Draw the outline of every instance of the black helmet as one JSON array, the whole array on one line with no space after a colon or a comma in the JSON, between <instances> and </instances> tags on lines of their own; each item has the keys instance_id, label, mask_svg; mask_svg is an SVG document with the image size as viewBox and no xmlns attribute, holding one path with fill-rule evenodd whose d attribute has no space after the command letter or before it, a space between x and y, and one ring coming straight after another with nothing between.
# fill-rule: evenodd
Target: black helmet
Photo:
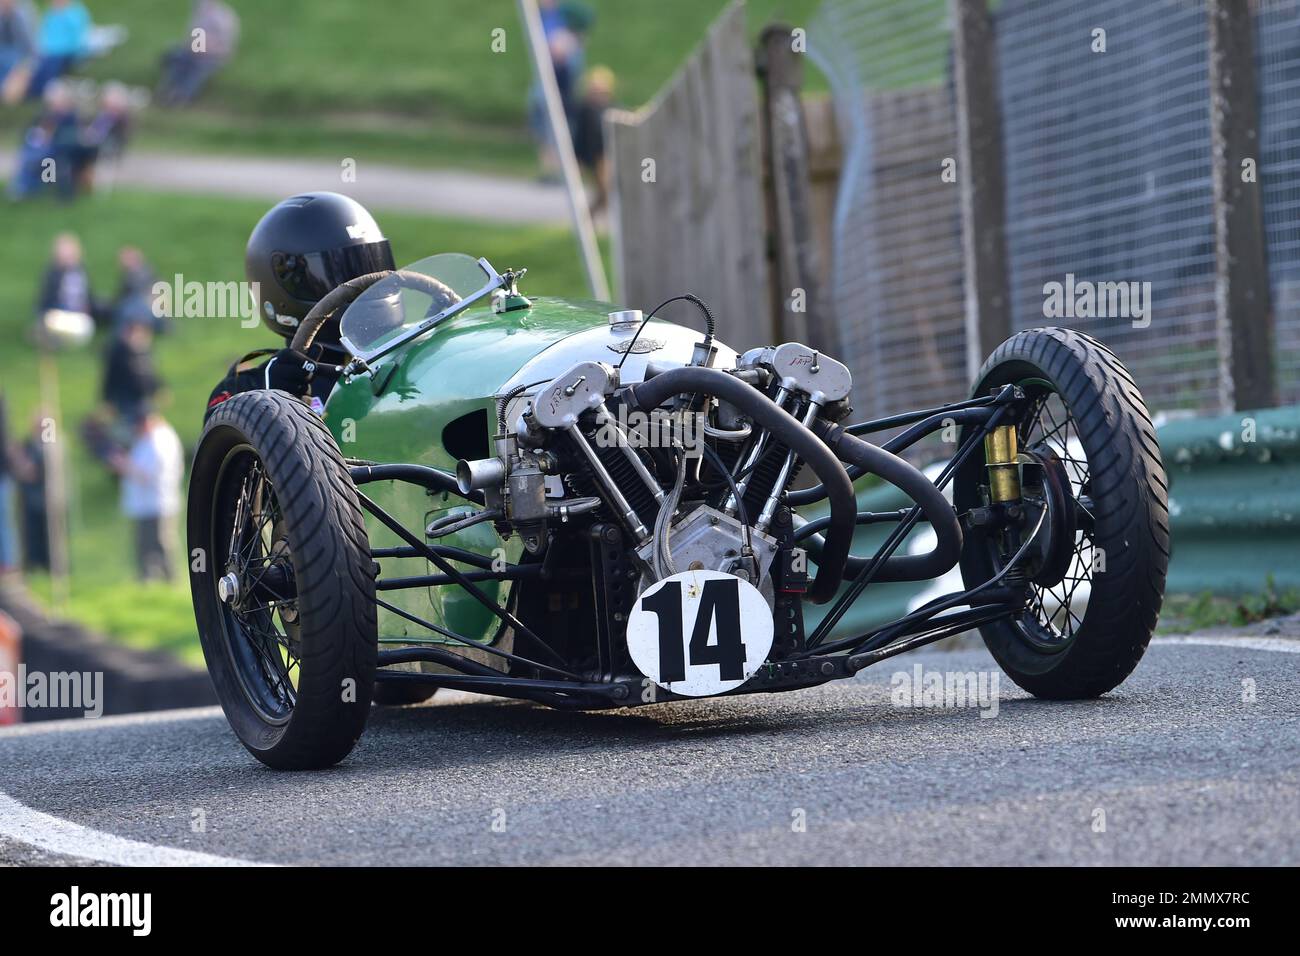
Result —
<instances>
[{"instance_id":1,"label":"black helmet","mask_svg":"<svg viewBox=\"0 0 1300 956\"><path fill-rule=\"evenodd\" d=\"M246 274L250 283L257 283L257 306L264 325L286 338L291 337L300 321L321 298L347 280L378 271L396 269L391 248L374 219L364 207L348 197L330 192L314 192L295 196L276 205L260 220L249 238L246 254ZM315 339L324 344L338 344L338 320L329 321Z\"/></svg>"}]
</instances>

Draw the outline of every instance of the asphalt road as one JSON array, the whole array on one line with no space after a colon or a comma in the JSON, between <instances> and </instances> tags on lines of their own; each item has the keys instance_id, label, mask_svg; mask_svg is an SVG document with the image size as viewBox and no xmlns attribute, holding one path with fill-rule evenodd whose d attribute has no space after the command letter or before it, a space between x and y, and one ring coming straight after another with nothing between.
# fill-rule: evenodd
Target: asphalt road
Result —
<instances>
[{"instance_id":1,"label":"asphalt road","mask_svg":"<svg viewBox=\"0 0 1300 956\"><path fill-rule=\"evenodd\" d=\"M353 182L342 182L339 162L324 160L141 152L133 149L107 171L107 177L117 186L146 188L150 191L260 199L272 202L309 190L329 190L345 193L371 209L456 217L477 221L523 224L564 225L568 220L567 198L563 187L522 178L450 169L425 169L362 163ZM14 163L8 148L0 152L0 178L11 178Z\"/></svg>"},{"instance_id":2,"label":"asphalt road","mask_svg":"<svg viewBox=\"0 0 1300 956\"><path fill-rule=\"evenodd\" d=\"M216 710L45 724L0 731L0 863L63 862L78 858L156 862L216 862L184 851L249 862L327 864L1239 864L1300 864L1300 658L1297 643L1269 637L1249 645L1157 643L1122 688L1097 701L1064 703L1035 701L1002 677L996 717L985 718L977 708L904 708L891 702L891 675L917 666L942 671L994 671L984 650L918 652L877 666L852 680L796 693L744 696L605 713L577 714L461 695L445 703L375 712L360 746L344 764L326 773L286 774L265 770L243 751ZM1243 700L1243 682L1253 682L1254 701Z\"/></svg>"}]
</instances>

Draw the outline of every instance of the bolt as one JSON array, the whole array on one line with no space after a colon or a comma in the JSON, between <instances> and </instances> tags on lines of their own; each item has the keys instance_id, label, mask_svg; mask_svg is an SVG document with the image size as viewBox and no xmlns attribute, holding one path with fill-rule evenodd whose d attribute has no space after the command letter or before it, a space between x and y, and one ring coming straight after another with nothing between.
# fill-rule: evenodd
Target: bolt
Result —
<instances>
[{"instance_id":1,"label":"bolt","mask_svg":"<svg viewBox=\"0 0 1300 956\"><path fill-rule=\"evenodd\" d=\"M217 585L218 596L223 603L234 604L239 600L239 577L232 571L218 580Z\"/></svg>"}]
</instances>

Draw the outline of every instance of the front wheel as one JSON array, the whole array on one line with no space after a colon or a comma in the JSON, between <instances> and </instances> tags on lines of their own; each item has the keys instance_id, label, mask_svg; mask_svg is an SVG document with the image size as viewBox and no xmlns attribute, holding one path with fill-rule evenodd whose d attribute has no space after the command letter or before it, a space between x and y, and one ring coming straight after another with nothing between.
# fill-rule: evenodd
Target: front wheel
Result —
<instances>
[{"instance_id":1,"label":"front wheel","mask_svg":"<svg viewBox=\"0 0 1300 956\"><path fill-rule=\"evenodd\" d=\"M1057 699L1093 698L1109 691L1125 679L1141 659L1155 627L1162 602L1169 554L1167 481L1154 428L1137 384L1113 352L1092 337L1070 329L1049 328L1024 331L1004 342L982 366L973 394L980 396L1007 384L1019 385L1025 396L1015 420L1027 507L1034 498L1045 512L1039 539L1046 544L1028 572L1029 604L1022 614L983 626L980 632L998 664L1018 685L1038 697ZM974 526L967 534L960 566L968 589L989 580L1003 565L1004 550L991 533ZM988 494L983 459L976 453L965 462L954 483L954 503L960 515L982 506Z\"/></svg>"},{"instance_id":2,"label":"front wheel","mask_svg":"<svg viewBox=\"0 0 1300 956\"><path fill-rule=\"evenodd\" d=\"M218 407L206 425L195 457L189 493L188 520L192 597L204 656L222 708L240 741L259 760L276 769L311 769L332 766L350 752L363 731L371 703L377 663L377 632L373 564L358 497L339 451L324 424L301 402L281 392L258 391L239 394Z\"/></svg>"}]
</instances>

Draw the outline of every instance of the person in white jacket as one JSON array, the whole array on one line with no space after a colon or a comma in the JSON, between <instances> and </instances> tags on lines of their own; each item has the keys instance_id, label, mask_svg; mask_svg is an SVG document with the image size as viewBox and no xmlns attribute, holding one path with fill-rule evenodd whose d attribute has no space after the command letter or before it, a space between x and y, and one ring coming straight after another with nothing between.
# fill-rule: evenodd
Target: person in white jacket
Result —
<instances>
[{"instance_id":1,"label":"person in white jacket","mask_svg":"<svg viewBox=\"0 0 1300 956\"><path fill-rule=\"evenodd\" d=\"M172 580L175 572L175 559L184 465L183 447L177 433L163 417L153 410L144 410L136 419L133 440L128 450L114 459L114 466L121 477L121 507L123 514L133 522L138 576L141 581Z\"/></svg>"}]
</instances>

